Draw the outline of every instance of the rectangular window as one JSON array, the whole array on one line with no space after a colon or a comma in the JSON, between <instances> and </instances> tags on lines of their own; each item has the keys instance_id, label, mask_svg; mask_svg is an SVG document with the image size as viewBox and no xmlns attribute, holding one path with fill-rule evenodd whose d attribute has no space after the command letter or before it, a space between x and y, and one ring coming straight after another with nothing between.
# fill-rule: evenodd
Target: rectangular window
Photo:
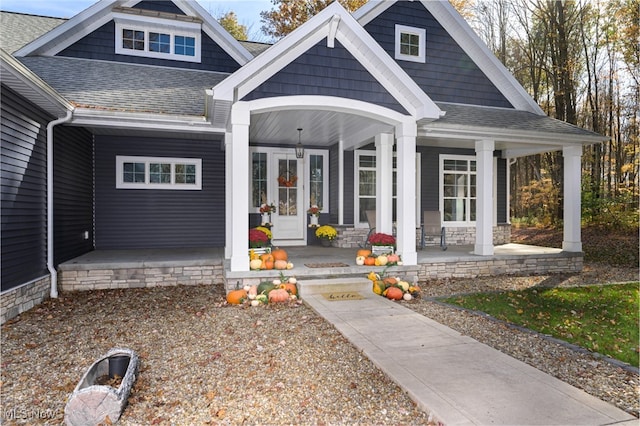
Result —
<instances>
[{"instance_id":1,"label":"rectangular window","mask_svg":"<svg viewBox=\"0 0 640 426\"><path fill-rule=\"evenodd\" d=\"M145 49L145 35L144 31L138 31L130 29L122 29L122 48L125 49L144 51Z\"/></svg>"},{"instance_id":2,"label":"rectangular window","mask_svg":"<svg viewBox=\"0 0 640 426\"><path fill-rule=\"evenodd\" d=\"M179 36L175 36L175 54L178 55L191 56L195 56L195 37Z\"/></svg>"},{"instance_id":3,"label":"rectangular window","mask_svg":"<svg viewBox=\"0 0 640 426\"><path fill-rule=\"evenodd\" d=\"M324 207L324 184L325 180L324 163L324 155L309 155L310 168L309 171L309 185L310 189L309 198L309 204L318 206L322 211Z\"/></svg>"},{"instance_id":4,"label":"rectangular window","mask_svg":"<svg viewBox=\"0 0 640 426\"><path fill-rule=\"evenodd\" d=\"M187 22L179 20L170 20L161 18L141 17L134 21L131 17L123 14L115 13L114 18L116 25L115 39L116 53L119 54L194 62L200 62L201 30L201 23Z\"/></svg>"},{"instance_id":5,"label":"rectangular window","mask_svg":"<svg viewBox=\"0 0 640 426\"><path fill-rule=\"evenodd\" d=\"M267 154L263 152L253 152L252 157L251 174L252 172L251 185L251 192L252 196L251 201L251 206L257 209L259 209L262 204L269 204L274 200L269 200L267 180Z\"/></svg>"},{"instance_id":6,"label":"rectangular window","mask_svg":"<svg viewBox=\"0 0 640 426\"><path fill-rule=\"evenodd\" d=\"M474 157L462 156L447 156L441 155L440 160L441 196L441 210L443 213L443 222L458 223L462 225L469 225L476 220L476 161Z\"/></svg>"},{"instance_id":7,"label":"rectangular window","mask_svg":"<svg viewBox=\"0 0 640 426\"><path fill-rule=\"evenodd\" d=\"M202 159L145 157L116 156L116 189L157 189L180 190L202 190Z\"/></svg>"},{"instance_id":8,"label":"rectangular window","mask_svg":"<svg viewBox=\"0 0 640 426\"><path fill-rule=\"evenodd\" d=\"M170 47L171 45L170 40L171 38L169 34L158 33L154 32L149 32L149 50L152 52L157 52L169 54L171 51Z\"/></svg>"},{"instance_id":9,"label":"rectangular window","mask_svg":"<svg viewBox=\"0 0 640 426\"><path fill-rule=\"evenodd\" d=\"M422 28L417 28L400 25L395 25L395 59L422 63L426 62L426 30Z\"/></svg>"}]
</instances>

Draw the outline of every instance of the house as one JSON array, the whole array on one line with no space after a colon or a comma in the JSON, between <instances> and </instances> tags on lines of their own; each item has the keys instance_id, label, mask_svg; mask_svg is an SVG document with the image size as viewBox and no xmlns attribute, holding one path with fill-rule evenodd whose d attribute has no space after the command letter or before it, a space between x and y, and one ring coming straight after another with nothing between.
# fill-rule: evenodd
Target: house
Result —
<instances>
[{"instance_id":1,"label":"house","mask_svg":"<svg viewBox=\"0 0 640 426\"><path fill-rule=\"evenodd\" d=\"M345 235L367 235L366 210L376 210L376 230L397 235L397 248L406 265L416 265L421 211L439 210L449 233L460 243L471 243L476 256L492 256L495 244L509 241L509 163L514 157L561 150L564 157L564 251L580 253L580 159L583 145L601 142L604 137L546 116L447 1L370 1L352 15L336 2L272 46L234 40L196 1L102 0L68 20L2 12L2 297L3 321L48 295L56 296L57 265L93 250L204 247L222 247L230 272L249 271L247 229L260 223L259 208L262 203L275 203L273 237L276 244L303 246L312 242L306 211L312 203L322 207L321 222L337 224L341 236L336 244L345 247L353 244ZM298 143L305 148L301 159L295 155Z\"/></svg>"}]
</instances>

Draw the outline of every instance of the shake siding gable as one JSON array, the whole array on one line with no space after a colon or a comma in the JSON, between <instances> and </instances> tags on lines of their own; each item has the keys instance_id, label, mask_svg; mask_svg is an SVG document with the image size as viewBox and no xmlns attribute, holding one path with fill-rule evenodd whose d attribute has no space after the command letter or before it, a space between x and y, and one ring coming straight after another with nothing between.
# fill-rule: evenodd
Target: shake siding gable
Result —
<instances>
[{"instance_id":1,"label":"shake siding gable","mask_svg":"<svg viewBox=\"0 0 640 426\"><path fill-rule=\"evenodd\" d=\"M60 52L58 56L76 57L81 58L142 64L193 69L232 73L241 67L238 63L205 33L201 32L202 47L201 62L197 63L173 60L115 54L115 23L111 21Z\"/></svg>"},{"instance_id":2,"label":"shake siding gable","mask_svg":"<svg viewBox=\"0 0 640 426\"><path fill-rule=\"evenodd\" d=\"M100 136L95 136L96 181L95 230L95 248L99 250L108 249L172 248L189 247L223 247L225 242L225 155L220 150L220 141ZM188 190L116 189L116 159L117 155L128 156L202 158L202 190Z\"/></svg>"},{"instance_id":3,"label":"shake siding gable","mask_svg":"<svg viewBox=\"0 0 640 426\"><path fill-rule=\"evenodd\" d=\"M46 262L46 227L47 217L46 194L46 124L53 119L36 106L20 96L2 84L2 108L0 116L0 123L2 139L1 160L2 169L0 194L1 198L1 290L4 291L41 277L47 273Z\"/></svg>"},{"instance_id":4,"label":"shake siding gable","mask_svg":"<svg viewBox=\"0 0 640 426\"><path fill-rule=\"evenodd\" d=\"M371 74L336 40L334 48L328 48L325 39L296 59L243 98L246 101L278 96L299 95L319 95L340 97L358 100L375 104L406 114L405 110Z\"/></svg>"},{"instance_id":5,"label":"shake siding gable","mask_svg":"<svg viewBox=\"0 0 640 426\"><path fill-rule=\"evenodd\" d=\"M180 15L185 15L185 13L171 1L149 1L142 1L132 7L135 9L151 10L159 12L170 13Z\"/></svg>"},{"instance_id":6,"label":"shake siding gable","mask_svg":"<svg viewBox=\"0 0 640 426\"><path fill-rule=\"evenodd\" d=\"M405 71L423 90L430 98L437 102L447 102L513 108L509 102L419 1L399 1L370 22L364 28L393 59L395 52L395 24L426 29L426 63L420 63L400 60L396 61Z\"/></svg>"},{"instance_id":7,"label":"shake siding gable","mask_svg":"<svg viewBox=\"0 0 640 426\"><path fill-rule=\"evenodd\" d=\"M54 261L56 265L91 251L93 247L93 136L83 128L58 126L54 129ZM84 231L88 232L88 238L85 239Z\"/></svg>"}]
</instances>

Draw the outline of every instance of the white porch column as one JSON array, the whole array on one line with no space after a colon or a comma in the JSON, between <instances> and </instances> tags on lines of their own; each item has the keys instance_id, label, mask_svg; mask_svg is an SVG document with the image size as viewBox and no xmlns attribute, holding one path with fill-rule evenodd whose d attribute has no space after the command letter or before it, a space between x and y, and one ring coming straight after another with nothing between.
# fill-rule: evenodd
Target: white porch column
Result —
<instances>
[{"instance_id":1,"label":"white porch column","mask_svg":"<svg viewBox=\"0 0 640 426\"><path fill-rule=\"evenodd\" d=\"M375 136L376 156L376 232L385 233L391 235L393 230L392 194L393 184L393 134L383 133Z\"/></svg>"},{"instance_id":2,"label":"white porch column","mask_svg":"<svg viewBox=\"0 0 640 426\"><path fill-rule=\"evenodd\" d=\"M414 119L410 117L402 123L396 126L397 172L397 248L405 265L417 265L416 241L416 201L415 197L416 177L416 164L415 160L416 148L417 125Z\"/></svg>"},{"instance_id":3,"label":"white porch column","mask_svg":"<svg viewBox=\"0 0 640 426\"><path fill-rule=\"evenodd\" d=\"M233 214L232 213L232 193L229 189L228 183L233 181L232 168L232 159L231 155L232 145L232 133L226 131L224 140L225 152L225 210L225 249L224 253L225 259L230 259L232 254L233 238L232 233L230 232Z\"/></svg>"},{"instance_id":4,"label":"white porch column","mask_svg":"<svg viewBox=\"0 0 640 426\"><path fill-rule=\"evenodd\" d=\"M338 224L343 226L344 222L344 142L342 138L338 142L338 201Z\"/></svg>"},{"instance_id":5,"label":"white porch column","mask_svg":"<svg viewBox=\"0 0 640 426\"><path fill-rule=\"evenodd\" d=\"M231 202L226 209L230 219L230 226L226 229L230 235L231 247L230 267L231 271L249 271L249 265L248 249L249 209L249 173L247 173L247 167L249 155L249 136L250 110L245 102L237 102L232 106L231 115L231 133L230 142L227 146L228 157L227 164L230 170L230 179L226 183L226 190Z\"/></svg>"},{"instance_id":6,"label":"white porch column","mask_svg":"<svg viewBox=\"0 0 640 426\"><path fill-rule=\"evenodd\" d=\"M494 140L480 140L475 142L476 160L476 237L474 253L480 255L493 255L494 251L493 242L493 163Z\"/></svg>"},{"instance_id":7,"label":"white porch column","mask_svg":"<svg viewBox=\"0 0 640 426\"><path fill-rule=\"evenodd\" d=\"M563 240L562 247L564 251L571 252L582 252L581 233L581 164L582 146L568 146L563 147L564 179L563 207L564 211L563 218Z\"/></svg>"}]
</instances>

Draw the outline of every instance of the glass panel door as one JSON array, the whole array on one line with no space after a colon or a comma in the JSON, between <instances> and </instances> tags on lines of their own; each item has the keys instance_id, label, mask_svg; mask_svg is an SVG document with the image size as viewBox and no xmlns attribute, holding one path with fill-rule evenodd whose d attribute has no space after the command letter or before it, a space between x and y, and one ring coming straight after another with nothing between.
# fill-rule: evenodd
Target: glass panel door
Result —
<instances>
[{"instance_id":1,"label":"glass panel door","mask_svg":"<svg viewBox=\"0 0 640 426\"><path fill-rule=\"evenodd\" d=\"M303 204L303 192L302 188L303 180L301 174L303 170L302 161L289 154L274 154L274 159L275 167L271 168L278 174L275 178L277 191L275 191L277 195L276 204L276 213L272 215L273 227L273 240L288 240L303 239L305 211Z\"/></svg>"}]
</instances>

